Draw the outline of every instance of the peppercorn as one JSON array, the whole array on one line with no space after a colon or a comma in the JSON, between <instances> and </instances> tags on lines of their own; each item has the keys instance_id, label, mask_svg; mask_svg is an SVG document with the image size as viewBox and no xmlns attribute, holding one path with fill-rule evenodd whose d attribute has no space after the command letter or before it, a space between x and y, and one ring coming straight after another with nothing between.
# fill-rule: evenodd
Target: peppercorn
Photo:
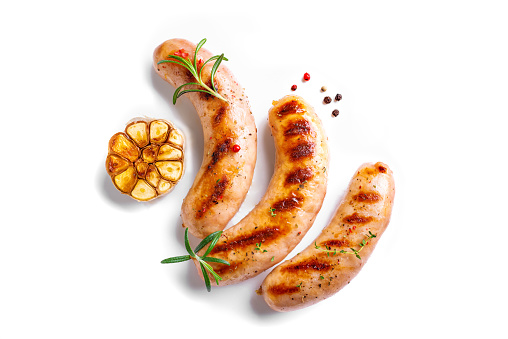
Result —
<instances>
[{"instance_id":1,"label":"peppercorn","mask_svg":"<svg viewBox=\"0 0 508 339\"><path fill-rule=\"evenodd\" d=\"M342 99L342 95L340 94L336 94L335 99L335 101L340 101Z\"/></svg>"},{"instance_id":2,"label":"peppercorn","mask_svg":"<svg viewBox=\"0 0 508 339\"><path fill-rule=\"evenodd\" d=\"M303 79L304 77L305 82L306 81L310 80L310 74L309 73L305 73Z\"/></svg>"},{"instance_id":3,"label":"peppercorn","mask_svg":"<svg viewBox=\"0 0 508 339\"><path fill-rule=\"evenodd\" d=\"M327 104L331 103L332 100L331 97L327 96L324 98L324 103Z\"/></svg>"},{"instance_id":4,"label":"peppercorn","mask_svg":"<svg viewBox=\"0 0 508 339\"><path fill-rule=\"evenodd\" d=\"M232 148L233 152L239 152L241 148L239 145L235 144Z\"/></svg>"},{"instance_id":5,"label":"peppercorn","mask_svg":"<svg viewBox=\"0 0 508 339\"><path fill-rule=\"evenodd\" d=\"M325 92L327 89L327 87L326 86L322 86L321 88L321 92Z\"/></svg>"},{"instance_id":6,"label":"peppercorn","mask_svg":"<svg viewBox=\"0 0 508 339\"><path fill-rule=\"evenodd\" d=\"M334 111L333 109L332 116L333 117L337 117L339 114L339 110L335 109Z\"/></svg>"},{"instance_id":7,"label":"peppercorn","mask_svg":"<svg viewBox=\"0 0 508 339\"><path fill-rule=\"evenodd\" d=\"M291 90L294 91L297 89L297 85L292 85Z\"/></svg>"}]
</instances>

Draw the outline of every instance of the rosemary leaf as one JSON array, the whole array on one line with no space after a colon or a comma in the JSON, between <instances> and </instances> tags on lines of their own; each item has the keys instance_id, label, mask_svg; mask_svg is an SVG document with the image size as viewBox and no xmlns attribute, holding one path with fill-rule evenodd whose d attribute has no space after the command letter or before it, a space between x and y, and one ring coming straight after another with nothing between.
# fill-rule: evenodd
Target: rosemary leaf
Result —
<instances>
[{"instance_id":1,"label":"rosemary leaf","mask_svg":"<svg viewBox=\"0 0 508 339\"><path fill-rule=\"evenodd\" d=\"M206 288L208 292L211 292L211 286L209 277L207 273L203 264L201 262L200 265L203 276L205 283Z\"/></svg>"},{"instance_id":2,"label":"rosemary leaf","mask_svg":"<svg viewBox=\"0 0 508 339\"><path fill-rule=\"evenodd\" d=\"M203 256L204 257L206 257L211 251L214 247L218 241L222 233L222 231L220 231L215 233L214 232L215 236L212 239L209 246Z\"/></svg>"},{"instance_id":3,"label":"rosemary leaf","mask_svg":"<svg viewBox=\"0 0 508 339\"><path fill-rule=\"evenodd\" d=\"M197 56L198 52L207 40L205 39L207 38L203 38L197 45L195 50L193 64L194 62L194 68L197 69Z\"/></svg>"},{"instance_id":4,"label":"rosemary leaf","mask_svg":"<svg viewBox=\"0 0 508 339\"><path fill-rule=\"evenodd\" d=\"M201 75L205 65L209 62L215 60L219 58L218 54L217 56L214 56L205 61L201 67L199 72L199 76L201 79ZM229 60L225 57L223 57L222 61L227 61Z\"/></svg>"},{"instance_id":5,"label":"rosemary leaf","mask_svg":"<svg viewBox=\"0 0 508 339\"><path fill-rule=\"evenodd\" d=\"M195 253L199 252L202 248L203 248L209 243L210 243L217 234L222 233L222 231L217 231L215 232L210 234L201 241L194 250Z\"/></svg>"},{"instance_id":6,"label":"rosemary leaf","mask_svg":"<svg viewBox=\"0 0 508 339\"><path fill-rule=\"evenodd\" d=\"M217 96L211 93L206 90L196 89L191 89L182 91L176 95L176 91L175 94L173 97L173 103L175 104L177 99L182 95L191 92L201 92L214 95L215 96Z\"/></svg>"},{"instance_id":7,"label":"rosemary leaf","mask_svg":"<svg viewBox=\"0 0 508 339\"><path fill-rule=\"evenodd\" d=\"M221 263L230 266L230 263L227 261L219 258L211 257L202 257L201 259L204 261L210 262Z\"/></svg>"},{"instance_id":8,"label":"rosemary leaf","mask_svg":"<svg viewBox=\"0 0 508 339\"><path fill-rule=\"evenodd\" d=\"M181 66L187 68L186 65L180 62L173 60L162 60L158 62L157 65L165 63L173 63Z\"/></svg>"},{"instance_id":9,"label":"rosemary leaf","mask_svg":"<svg viewBox=\"0 0 508 339\"><path fill-rule=\"evenodd\" d=\"M187 251L191 257L196 258L196 255L192 250L190 246L188 235L188 228L186 228L185 231L184 236L184 240L185 246Z\"/></svg>"},{"instance_id":10,"label":"rosemary leaf","mask_svg":"<svg viewBox=\"0 0 508 339\"><path fill-rule=\"evenodd\" d=\"M180 56L174 55L170 55L167 57L171 59L175 59L178 61L194 75L197 75L195 71L191 62L187 59ZM165 61L171 61L169 60L162 60L157 63L162 63Z\"/></svg>"},{"instance_id":11,"label":"rosemary leaf","mask_svg":"<svg viewBox=\"0 0 508 339\"><path fill-rule=\"evenodd\" d=\"M217 60L214 64L211 71L211 84L214 91L217 92L217 89L215 88L214 79L215 74L218 68L224 57L224 54L221 54Z\"/></svg>"},{"instance_id":12,"label":"rosemary leaf","mask_svg":"<svg viewBox=\"0 0 508 339\"><path fill-rule=\"evenodd\" d=\"M178 87L175 91L173 97L173 104L176 104L176 100L182 95L188 92L193 91L191 90L182 91L183 87L187 86L188 85L196 85L200 86L200 84L196 83L187 83Z\"/></svg>"},{"instance_id":13,"label":"rosemary leaf","mask_svg":"<svg viewBox=\"0 0 508 339\"><path fill-rule=\"evenodd\" d=\"M164 264L169 263L174 263L186 261L191 259L190 255L183 255L185 256L181 256L171 257L163 260L160 262Z\"/></svg>"},{"instance_id":14,"label":"rosemary leaf","mask_svg":"<svg viewBox=\"0 0 508 339\"><path fill-rule=\"evenodd\" d=\"M212 274L216 281L217 285L219 285L219 280L223 280L222 279L213 269L209 264L203 261L200 261L201 264Z\"/></svg>"}]
</instances>

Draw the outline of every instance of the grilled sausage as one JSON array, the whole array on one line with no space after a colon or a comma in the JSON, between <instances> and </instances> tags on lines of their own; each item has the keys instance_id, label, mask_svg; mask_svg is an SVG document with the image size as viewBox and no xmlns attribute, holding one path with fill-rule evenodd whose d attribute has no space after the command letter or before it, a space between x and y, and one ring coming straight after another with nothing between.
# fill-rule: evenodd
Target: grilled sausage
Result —
<instances>
[{"instance_id":1,"label":"grilled sausage","mask_svg":"<svg viewBox=\"0 0 508 339\"><path fill-rule=\"evenodd\" d=\"M214 77L214 83L220 95L226 98L227 103L207 93L197 92L185 94L190 100L199 115L204 135L204 154L202 164L191 188L183 202L181 214L183 224L195 237L202 238L215 231L222 230L237 212L245 198L251 184L257 153L257 131L254 118L251 112L248 100L242 88L228 69L222 63ZM157 64L169 55L186 53L192 63L196 45L184 39L172 39L163 43L156 48L153 56L154 68L161 77L175 87L196 81L190 72L182 66L171 63ZM210 85L210 74L213 62L205 64L202 74L202 80ZM205 61L214 55L202 48L198 52L197 59ZM240 146L240 151L236 152L232 151L234 145Z\"/></svg>"},{"instance_id":2,"label":"grilled sausage","mask_svg":"<svg viewBox=\"0 0 508 339\"><path fill-rule=\"evenodd\" d=\"M350 282L359 272L364 265L374 249L378 240L389 223L395 191L393 175L387 165L379 162L375 164L365 164L360 167L351 182L347 193L329 224L312 244L293 258L284 262L267 275L262 284L260 291L269 307L279 312L292 311L312 305L333 295Z\"/></svg>"},{"instance_id":3,"label":"grilled sausage","mask_svg":"<svg viewBox=\"0 0 508 339\"><path fill-rule=\"evenodd\" d=\"M287 96L275 102L269 112L269 123L274 140L276 153L275 170L265 194L255 208L236 225L226 229L209 256L227 260L230 265L212 263L214 270L223 278L219 285L230 285L251 278L280 262L300 241L312 225L321 207L326 193L327 175L326 169L329 162L329 155L326 137L320 120L312 108L298 96ZM197 264L198 271L201 275L201 270Z\"/></svg>"}]
</instances>

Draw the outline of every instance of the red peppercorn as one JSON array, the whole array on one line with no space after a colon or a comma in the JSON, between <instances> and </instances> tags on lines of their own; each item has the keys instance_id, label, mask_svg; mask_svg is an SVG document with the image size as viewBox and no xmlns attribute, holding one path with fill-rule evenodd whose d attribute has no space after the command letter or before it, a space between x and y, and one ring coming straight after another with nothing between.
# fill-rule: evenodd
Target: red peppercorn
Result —
<instances>
[{"instance_id":1,"label":"red peppercorn","mask_svg":"<svg viewBox=\"0 0 508 339\"><path fill-rule=\"evenodd\" d=\"M174 55L179 56L185 58L189 57L188 56L188 53L183 49L179 49L178 51L174 53Z\"/></svg>"},{"instance_id":2,"label":"red peppercorn","mask_svg":"<svg viewBox=\"0 0 508 339\"><path fill-rule=\"evenodd\" d=\"M241 148L238 144L235 144L232 148L233 152L239 152Z\"/></svg>"},{"instance_id":3,"label":"red peppercorn","mask_svg":"<svg viewBox=\"0 0 508 339\"><path fill-rule=\"evenodd\" d=\"M303 79L304 77L305 82L306 81L310 80L310 74L309 73L305 73Z\"/></svg>"},{"instance_id":4,"label":"red peppercorn","mask_svg":"<svg viewBox=\"0 0 508 339\"><path fill-rule=\"evenodd\" d=\"M292 85L291 90L294 91L297 89L297 85Z\"/></svg>"}]
</instances>

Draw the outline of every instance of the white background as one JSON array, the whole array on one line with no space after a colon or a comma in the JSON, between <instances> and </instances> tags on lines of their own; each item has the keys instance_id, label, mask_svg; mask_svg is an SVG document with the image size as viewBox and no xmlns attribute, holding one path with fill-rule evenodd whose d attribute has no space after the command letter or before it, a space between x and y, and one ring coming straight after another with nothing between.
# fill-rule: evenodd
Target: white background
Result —
<instances>
[{"instance_id":1,"label":"white background","mask_svg":"<svg viewBox=\"0 0 508 339\"><path fill-rule=\"evenodd\" d=\"M178 1L153 2L43 1L9 2L0 6L1 58L0 68L2 129L0 263L0 338L168 338L183 330L187 337L216 336L250 338L284 337L397 338L507 338L507 290L507 169L508 57L506 8L503 1L268 1ZM392 220L368 264L350 284L332 298L304 310L288 313L272 313L255 292L266 273L246 282L207 293L191 262L161 266L163 258L185 254L179 209L202 160L203 138L198 117L187 99L171 104L173 89L152 71L152 52L157 45L175 36L196 42L207 37L205 48L229 58L227 64L248 93L258 130L258 159L251 191L231 225L246 215L263 195L273 171L274 150L266 119L272 101L291 93L290 86L297 83L298 93L314 106L325 125L332 154L328 192L315 225L290 256L307 246L328 222L356 168L363 162L384 161L394 170L397 190ZM171 120L187 135L186 175L171 194L153 202L139 203L115 190L104 167L109 138L134 117L143 115ZM329 94L342 93L343 101L323 106L320 88L326 84ZM306 84L300 80L306 71L313 77ZM334 108L341 110L338 118L330 117Z\"/></svg>"}]
</instances>

